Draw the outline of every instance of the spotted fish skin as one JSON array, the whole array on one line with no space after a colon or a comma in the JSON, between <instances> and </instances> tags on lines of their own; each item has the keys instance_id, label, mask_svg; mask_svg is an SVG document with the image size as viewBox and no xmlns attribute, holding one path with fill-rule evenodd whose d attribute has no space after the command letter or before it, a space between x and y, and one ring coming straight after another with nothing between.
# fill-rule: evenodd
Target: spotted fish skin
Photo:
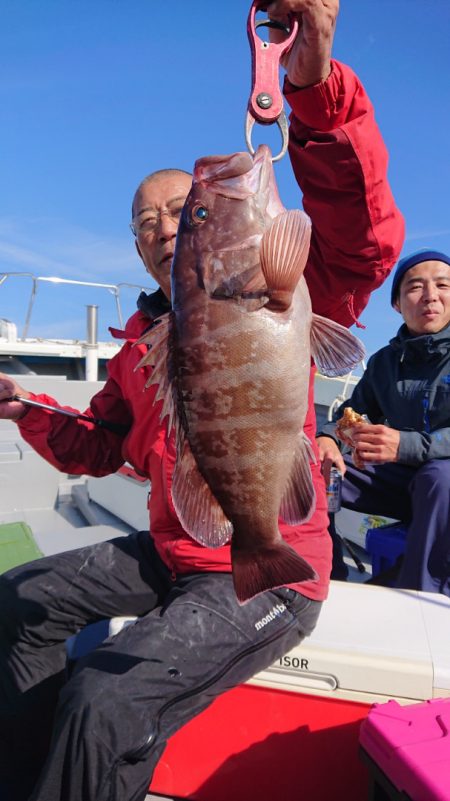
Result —
<instances>
[{"instance_id":1,"label":"spotted fish skin","mask_svg":"<svg viewBox=\"0 0 450 801\"><path fill-rule=\"evenodd\" d=\"M278 526L279 514L291 525L306 521L314 511L315 497L310 468L313 452L302 428L306 416L312 347L320 356L323 345L334 370L348 371L349 341L353 349L353 364L362 358L354 337L342 327L318 317L318 334L310 336L316 322L303 272L309 251L310 220L302 211L285 211L278 197L269 148L261 146L253 159L246 153L200 159L195 165L192 187L183 210L172 268L172 312L156 338L152 333L147 338L153 349L146 359L155 366L150 382L160 384L158 397L164 400L164 411L177 433L177 458L172 489L174 505L185 530L205 546L220 546L231 539L232 567L236 593L240 604L270 588L317 578L313 568L282 539Z\"/></svg>"}]
</instances>

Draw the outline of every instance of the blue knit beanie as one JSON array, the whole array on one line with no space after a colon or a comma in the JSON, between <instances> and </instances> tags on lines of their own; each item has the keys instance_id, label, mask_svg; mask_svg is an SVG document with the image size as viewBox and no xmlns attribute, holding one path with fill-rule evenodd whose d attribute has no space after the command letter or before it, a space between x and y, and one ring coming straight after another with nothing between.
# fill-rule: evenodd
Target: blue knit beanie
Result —
<instances>
[{"instance_id":1,"label":"blue knit beanie","mask_svg":"<svg viewBox=\"0 0 450 801\"><path fill-rule=\"evenodd\" d=\"M450 257L442 252L424 249L415 252L399 260L393 276L391 291L391 305L394 305L399 289L400 283L405 273L411 268L420 263L427 261L439 261L450 265Z\"/></svg>"}]
</instances>

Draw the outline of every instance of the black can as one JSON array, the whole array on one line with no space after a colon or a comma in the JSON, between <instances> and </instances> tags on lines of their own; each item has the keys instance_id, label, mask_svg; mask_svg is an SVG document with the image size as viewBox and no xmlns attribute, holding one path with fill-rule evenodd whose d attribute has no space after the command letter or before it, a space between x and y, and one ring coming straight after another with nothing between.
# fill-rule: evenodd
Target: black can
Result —
<instances>
[{"instance_id":1,"label":"black can","mask_svg":"<svg viewBox=\"0 0 450 801\"><path fill-rule=\"evenodd\" d=\"M342 474L336 467L332 467L330 473L330 482L326 489L327 503L329 512L335 513L339 511L341 507L342 485Z\"/></svg>"}]
</instances>

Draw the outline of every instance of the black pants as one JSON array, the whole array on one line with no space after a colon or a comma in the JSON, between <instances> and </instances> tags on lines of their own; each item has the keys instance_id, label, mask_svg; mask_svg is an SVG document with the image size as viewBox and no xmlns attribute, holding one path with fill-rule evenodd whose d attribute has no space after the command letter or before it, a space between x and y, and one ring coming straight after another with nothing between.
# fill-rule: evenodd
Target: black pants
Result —
<instances>
[{"instance_id":1,"label":"black pants","mask_svg":"<svg viewBox=\"0 0 450 801\"><path fill-rule=\"evenodd\" d=\"M4 788L1 801L143 801L153 772L169 736L211 703L215 697L270 665L313 631L321 605L287 588L264 593L243 606L237 604L230 573L196 573L171 579L147 532L140 533L42 559L12 570L0 577L0 742ZM140 616L138 621L81 659L67 682L65 670L65 639L93 621L124 614Z\"/></svg>"},{"instance_id":2,"label":"black pants","mask_svg":"<svg viewBox=\"0 0 450 801\"><path fill-rule=\"evenodd\" d=\"M431 460L415 467L394 463L367 466L364 470L356 469L350 456L344 456L347 468L342 485L342 507L370 514L381 514L407 523L408 529L405 554L396 584L397 587L440 593L450 596L450 459ZM333 567L332 578L345 577L338 574L339 566L339 547L332 521L330 529L334 544Z\"/></svg>"}]
</instances>

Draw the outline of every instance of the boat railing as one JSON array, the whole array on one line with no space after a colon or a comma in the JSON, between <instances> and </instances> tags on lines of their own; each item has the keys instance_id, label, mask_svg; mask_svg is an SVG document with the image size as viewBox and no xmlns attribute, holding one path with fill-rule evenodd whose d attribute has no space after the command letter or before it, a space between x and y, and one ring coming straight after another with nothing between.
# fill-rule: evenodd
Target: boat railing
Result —
<instances>
[{"instance_id":1,"label":"boat railing","mask_svg":"<svg viewBox=\"0 0 450 801\"><path fill-rule=\"evenodd\" d=\"M122 282L115 284L95 282L47 276L38 276L31 272L2 271L0 274L0 287L9 279L14 278L28 278L31 282L31 290L26 313L24 325L20 339L26 340L28 334L32 313L40 285L47 283L58 285L65 285L90 288L103 289L113 295L115 303L119 326L123 328L123 319L121 301L121 291L125 288L145 289L140 285L127 282Z\"/></svg>"},{"instance_id":2,"label":"boat railing","mask_svg":"<svg viewBox=\"0 0 450 801\"><path fill-rule=\"evenodd\" d=\"M33 310L40 286L44 284L63 285L71 287L82 287L104 290L111 294L114 298L119 327L124 328L124 320L122 312L121 293L125 288L144 290L147 288L138 284L127 282L122 282L115 284L37 275L27 271L1 271L0 276L0 288L9 279L25 278L31 280L31 289L26 312L22 335L18 337L19 342L24 342L27 338ZM320 382L316 381L316 390L320 402L327 408L327 419L331 419L335 408L347 398L359 378L352 372L347 375L339 378L329 379L319 376ZM88 333L86 342L84 346L87 365L87 375L95 376L97 368L96 364L97 356L95 351L96 345L96 333L92 337L92 332L96 327L96 316L91 314L96 307L88 306ZM361 361L361 366L364 372L365 363ZM329 388L325 386L319 387L318 383L323 385L330 384ZM92 359L92 369L89 367Z\"/></svg>"}]
</instances>

